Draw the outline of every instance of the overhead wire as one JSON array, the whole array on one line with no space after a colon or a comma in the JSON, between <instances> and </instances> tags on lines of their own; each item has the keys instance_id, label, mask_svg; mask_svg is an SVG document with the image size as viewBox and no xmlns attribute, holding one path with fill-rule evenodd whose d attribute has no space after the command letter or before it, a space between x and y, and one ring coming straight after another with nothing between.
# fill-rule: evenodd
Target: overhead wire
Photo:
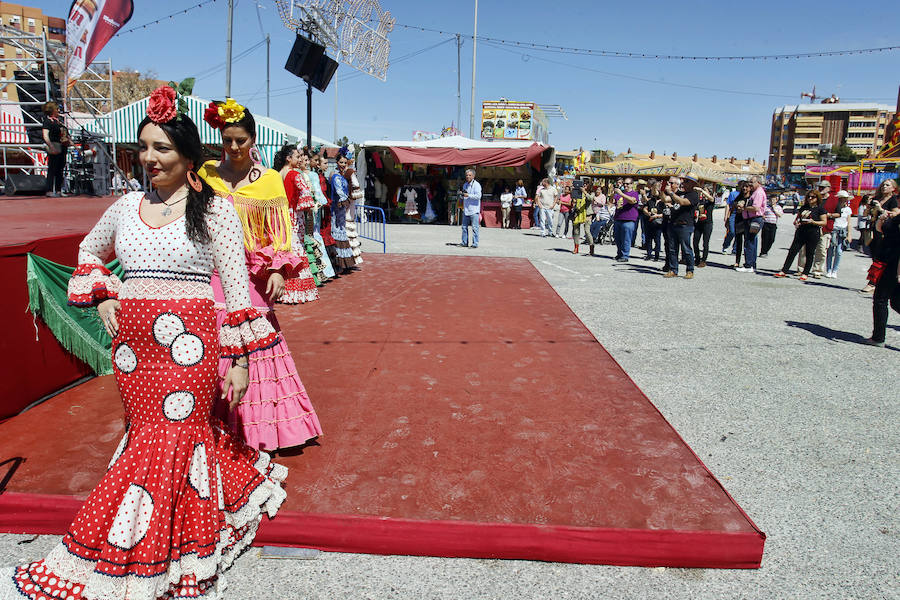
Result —
<instances>
[{"instance_id":1,"label":"overhead wire","mask_svg":"<svg viewBox=\"0 0 900 600\"><path fill-rule=\"evenodd\" d=\"M225 69L226 65L226 62L222 62L197 73L194 78L198 81L210 77ZM238 62L266 43L265 38L239 53L232 58L232 63Z\"/></svg>"},{"instance_id":2,"label":"overhead wire","mask_svg":"<svg viewBox=\"0 0 900 600\"><path fill-rule=\"evenodd\" d=\"M158 24L167 19L172 19L177 16L188 12L219 0L204 0L196 4L182 10L177 11L165 16L149 22L118 32L118 35L121 35L133 32L138 30L145 29L150 26Z\"/></svg>"},{"instance_id":3,"label":"overhead wire","mask_svg":"<svg viewBox=\"0 0 900 600\"><path fill-rule=\"evenodd\" d=\"M742 90L732 90L721 88L716 88L661 80L607 71L581 65L554 60L539 56L534 56L512 50L492 42L484 42L489 46L513 54L557 65L619 78L661 85L706 91L744 95L750 95L780 98L795 98L797 95L775 94Z\"/></svg>"},{"instance_id":4,"label":"overhead wire","mask_svg":"<svg viewBox=\"0 0 900 600\"><path fill-rule=\"evenodd\" d=\"M390 61L390 64L394 64L408 60L441 46L453 40L447 39L401 56ZM305 88L307 84L302 84L289 86L272 90L271 89L270 98L274 98L293 94ZM338 79L340 83L348 80L366 74L361 72L356 72L344 76Z\"/></svg>"},{"instance_id":5,"label":"overhead wire","mask_svg":"<svg viewBox=\"0 0 900 600\"><path fill-rule=\"evenodd\" d=\"M499 44L542 51L571 54L579 54L600 56L614 58L698 61L787 60L888 52L900 50L900 45L824 51L814 51L794 53L747 55L698 55L633 52L618 50L592 49L560 46L510 40L485 36L478 36L478 42L493 42ZM473 35L413 25L395 23L395 27L452 36L458 35L472 40Z\"/></svg>"}]
</instances>

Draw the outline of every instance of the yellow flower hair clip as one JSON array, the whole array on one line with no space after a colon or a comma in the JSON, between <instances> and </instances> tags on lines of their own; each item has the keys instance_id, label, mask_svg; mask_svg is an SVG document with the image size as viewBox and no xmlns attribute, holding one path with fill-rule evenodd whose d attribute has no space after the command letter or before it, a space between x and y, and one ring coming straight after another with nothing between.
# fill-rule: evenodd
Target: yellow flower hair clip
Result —
<instances>
[{"instance_id":1,"label":"yellow flower hair clip","mask_svg":"<svg viewBox=\"0 0 900 600\"><path fill-rule=\"evenodd\" d=\"M227 123L234 123L240 121L245 115L245 107L236 102L233 98L227 98L225 103L218 104L218 113L222 120Z\"/></svg>"},{"instance_id":2,"label":"yellow flower hair clip","mask_svg":"<svg viewBox=\"0 0 900 600\"><path fill-rule=\"evenodd\" d=\"M223 129L228 125L238 122L244 118L246 109L232 98L227 98L225 102L211 102L204 113L204 120L212 127L218 129Z\"/></svg>"}]
</instances>

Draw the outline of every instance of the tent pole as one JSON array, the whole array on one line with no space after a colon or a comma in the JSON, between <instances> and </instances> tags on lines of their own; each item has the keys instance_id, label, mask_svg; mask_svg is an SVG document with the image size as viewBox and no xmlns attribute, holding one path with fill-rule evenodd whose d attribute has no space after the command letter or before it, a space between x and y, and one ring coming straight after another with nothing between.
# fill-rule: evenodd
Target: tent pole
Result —
<instances>
[{"instance_id":1,"label":"tent pole","mask_svg":"<svg viewBox=\"0 0 900 600\"><path fill-rule=\"evenodd\" d=\"M269 117L270 115L270 37L268 33L266 36L266 116Z\"/></svg>"}]
</instances>

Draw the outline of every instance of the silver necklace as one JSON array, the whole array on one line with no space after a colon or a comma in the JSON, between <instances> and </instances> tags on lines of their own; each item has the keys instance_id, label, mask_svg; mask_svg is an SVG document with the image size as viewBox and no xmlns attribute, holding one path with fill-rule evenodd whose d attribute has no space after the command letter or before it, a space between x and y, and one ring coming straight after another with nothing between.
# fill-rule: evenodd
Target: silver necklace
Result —
<instances>
[{"instance_id":1,"label":"silver necklace","mask_svg":"<svg viewBox=\"0 0 900 600\"><path fill-rule=\"evenodd\" d=\"M170 203L164 201L160 201L166 206L161 212L162 216L168 216L173 212L171 207L179 203L187 198L187 196L185 196L174 202Z\"/></svg>"}]
</instances>

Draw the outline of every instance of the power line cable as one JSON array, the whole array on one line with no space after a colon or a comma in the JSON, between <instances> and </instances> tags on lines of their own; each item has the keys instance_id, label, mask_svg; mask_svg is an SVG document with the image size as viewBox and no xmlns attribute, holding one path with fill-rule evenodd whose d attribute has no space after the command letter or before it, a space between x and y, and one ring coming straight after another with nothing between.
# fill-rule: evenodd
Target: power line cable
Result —
<instances>
[{"instance_id":1,"label":"power line cable","mask_svg":"<svg viewBox=\"0 0 900 600\"><path fill-rule=\"evenodd\" d=\"M620 78L661 85L706 91L744 95L749 95L780 98L796 98L796 95L774 94L741 90L732 90L720 88L716 88L664 81L619 73L610 72L593 68L531 55L511 50L501 45L490 42L484 42L489 46L528 59L532 58L553 64Z\"/></svg>"},{"instance_id":2,"label":"power line cable","mask_svg":"<svg viewBox=\"0 0 900 600\"><path fill-rule=\"evenodd\" d=\"M204 0L185 9L178 11L142 25L136 26L120 32L118 35L122 35L128 33L147 28L147 27L158 24L167 19L172 19L176 16L183 14L206 5L218 1L216 0Z\"/></svg>"},{"instance_id":3,"label":"power line cable","mask_svg":"<svg viewBox=\"0 0 900 600\"><path fill-rule=\"evenodd\" d=\"M592 55L615 58L696 61L731 61L754 60L787 60L891 52L900 50L900 45L827 51L816 51L795 53L748 55L714 56L710 55L679 55L633 52L614 50L576 48L510 40L479 35L478 40L523 48L560 53ZM456 36L458 32L453 32L426 27L396 23L395 27L452 36ZM472 34L458 33L469 40L473 38Z\"/></svg>"},{"instance_id":4,"label":"power line cable","mask_svg":"<svg viewBox=\"0 0 900 600\"><path fill-rule=\"evenodd\" d=\"M195 80L199 81L200 80L205 79L220 72L225 69L226 63L223 62L199 72L195 76ZM232 63L238 62L238 61L252 53L252 52L266 43L265 38L236 55L232 59Z\"/></svg>"},{"instance_id":5,"label":"power line cable","mask_svg":"<svg viewBox=\"0 0 900 600\"><path fill-rule=\"evenodd\" d=\"M394 64L408 60L455 40L448 39L401 56L390 61L390 64ZM270 98L274 98L292 94L305 88L305 84L300 84L271 90ZM343 82L366 74L360 72L346 75L337 81Z\"/></svg>"}]
</instances>

